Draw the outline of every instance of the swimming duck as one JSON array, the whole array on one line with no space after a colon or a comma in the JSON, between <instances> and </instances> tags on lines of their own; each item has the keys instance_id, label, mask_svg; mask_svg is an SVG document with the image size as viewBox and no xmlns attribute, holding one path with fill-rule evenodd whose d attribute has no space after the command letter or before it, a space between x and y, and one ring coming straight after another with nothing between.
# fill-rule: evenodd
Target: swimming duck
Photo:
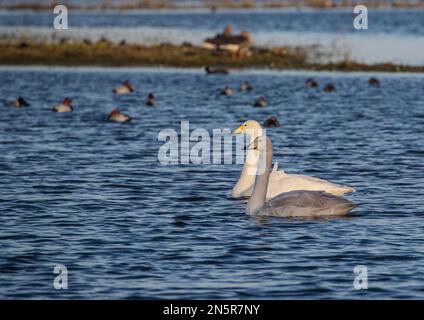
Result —
<instances>
[{"instance_id":1,"label":"swimming duck","mask_svg":"<svg viewBox=\"0 0 424 320\"><path fill-rule=\"evenodd\" d=\"M326 216L337 216L344 215L357 206L347 199L320 191L296 190L280 193L267 202L266 197L269 188L270 172L273 155L273 148L272 143L269 137L262 136L255 139L253 148L257 150L259 155L259 164L253 188L252 194L248 201L246 209L246 213L250 215L259 216L294 217L301 217L310 218Z\"/></svg>"},{"instance_id":2,"label":"swimming duck","mask_svg":"<svg viewBox=\"0 0 424 320\"><path fill-rule=\"evenodd\" d=\"M58 105L53 108L53 111L56 112L63 113L72 112L73 110L72 103L72 99L68 97L66 97L61 104Z\"/></svg>"},{"instance_id":3,"label":"swimming duck","mask_svg":"<svg viewBox=\"0 0 424 320\"><path fill-rule=\"evenodd\" d=\"M337 196L339 196L356 190L346 186L340 185L321 179L309 176L298 174L290 174L278 169L278 163L276 163L269 177L269 184L266 195L266 199L270 199L283 192L287 192L295 190L324 191ZM252 190L255 180L255 173L257 172L259 164L259 154L257 150L249 148L246 154L246 159L239 179L232 191L232 198L239 198L248 197L252 194ZM265 136L261 126L256 120L247 120L232 133L237 134L244 134L248 135L248 142L250 146L257 137Z\"/></svg>"},{"instance_id":4,"label":"swimming duck","mask_svg":"<svg viewBox=\"0 0 424 320\"><path fill-rule=\"evenodd\" d=\"M133 85L127 80L125 80L122 85L117 87L112 90L115 94L123 94L133 92L135 89Z\"/></svg>"},{"instance_id":5,"label":"swimming duck","mask_svg":"<svg viewBox=\"0 0 424 320\"><path fill-rule=\"evenodd\" d=\"M23 97L19 96L16 100L8 102L8 105L12 107L18 108L25 107L29 106L29 104Z\"/></svg>"},{"instance_id":6,"label":"swimming duck","mask_svg":"<svg viewBox=\"0 0 424 320\"><path fill-rule=\"evenodd\" d=\"M230 96L233 94L233 91L231 87L227 86L221 91L221 95Z\"/></svg>"},{"instance_id":7,"label":"swimming duck","mask_svg":"<svg viewBox=\"0 0 424 320\"><path fill-rule=\"evenodd\" d=\"M324 88L323 90L326 92L335 92L336 90L336 89L334 85L330 83L331 84L327 84Z\"/></svg>"},{"instance_id":8,"label":"swimming duck","mask_svg":"<svg viewBox=\"0 0 424 320\"><path fill-rule=\"evenodd\" d=\"M108 116L108 121L113 122L121 123L125 123L131 121L131 117L123 113L118 109L113 109Z\"/></svg>"},{"instance_id":9,"label":"swimming duck","mask_svg":"<svg viewBox=\"0 0 424 320\"><path fill-rule=\"evenodd\" d=\"M265 107L267 104L265 97L261 96L254 102L254 107Z\"/></svg>"},{"instance_id":10,"label":"swimming duck","mask_svg":"<svg viewBox=\"0 0 424 320\"><path fill-rule=\"evenodd\" d=\"M208 66L205 67L205 72L208 74L220 74L225 75L229 73L230 72L226 69L222 68L215 68L213 69Z\"/></svg>"},{"instance_id":11,"label":"swimming duck","mask_svg":"<svg viewBox=\"0 0 424 320\"><path fill-rule=\"evenodd\" d=\"M153 93L149 93L149 94L145 102L146 105L149 106L155 106L156 102L156 101L155 97Z\"/></svg>"},{"instance_id":12,"label":"swimming duck","mask_svg":"<svg viewBox=\"0 0 424 320\"><path fill-rule=\"evenodd\" d=\"M280 124L276 116L271 116L271 117L265 120L263 124L263 127L271 128L274 127L279 127L280 125Z\"/></svg>"},{"instance_id":13,"label":"swimming duck","mask_svg":"<svg viewBox=\"0 0 424 320\"><path fill-rule=\"evenodd\" d=\"M251 85L250 81L245 81L241 84L240 89L242 91L251 91L253 88L252 83Z\"/></svg>"},{"instance_id":14,"label":"swimming duck","mask_svg":"<svg viewBox=\"0 0 424 320\"><path fill-rule=\"evenodd\" d=\"M318 83L315 79L311 78L308 78L306 81L306 85L309 87L318 87Z\"/></svg>"},{"instance_id":15,"label":"swimming duck","mask_svg":"<svg viewBox=\"0 0 424 320\"><path fill-rule=\"evenodd\" d=\"M375 77L371 77L368 81L369 84L373 86L378 86L380 85L380 81L376 78Z\"/></svg>"}]
</instances>

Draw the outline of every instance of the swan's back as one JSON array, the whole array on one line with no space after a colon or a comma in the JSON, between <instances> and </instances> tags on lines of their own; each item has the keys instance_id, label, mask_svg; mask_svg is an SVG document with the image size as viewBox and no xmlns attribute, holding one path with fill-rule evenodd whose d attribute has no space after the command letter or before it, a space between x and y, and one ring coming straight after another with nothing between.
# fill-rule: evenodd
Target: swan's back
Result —
<instances>
[{"instance_id":1,"label":"swan's back","mask_svg":"<svg viewBox=\"0 0 424 320\"><path fill-rule=\"evenodd\" d=\"M337 196L341 196L346 193L356 191L352 188L336 184L329 181L310 176L295 174L289 174L282 171L275 171L271 172L267 196L268 199L271 199L276 196L280 193L298 190L320 191L324 191Z\"/></svg>"},{"instance_id":2,"label":"swan's back","mask_svg":"<svg viewBox=\"0 0 424 320\"><path fill-rule=\"evenodd\" d=\"M299 190L283 193L275 197L267 204L265 209L261 214L270 216L293 217L309 217L332 216L338 216L346 214L356 206L356 205L346 199L326 193L322 191L312 191Z\"/></svg>"}]
</instances>

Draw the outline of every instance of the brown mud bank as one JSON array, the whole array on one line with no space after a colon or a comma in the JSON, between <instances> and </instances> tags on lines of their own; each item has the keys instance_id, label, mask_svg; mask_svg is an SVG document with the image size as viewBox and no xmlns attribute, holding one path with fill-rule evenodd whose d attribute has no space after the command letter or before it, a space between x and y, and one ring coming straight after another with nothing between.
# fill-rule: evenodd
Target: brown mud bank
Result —
<instances>
[{"instance_id":1,"label":"brown mud bank","mask_svg":"<svg viewBox=\"0 0 424 320\"><path fill-rule=\"evenodd\" d=\"M233 57L230 53L223 51L213 51L190 45L176 45L166 44L150 46L124 43L116 44L105 41L101 41L94 43L87 42L73 43L32 43L22 42L13 44L9 43L0 44L0 65L36 65L59 66L87 66L128 67L132 66L149 67L169 67L192 68L207 66L240 69L252 68L257 69L292 70L302 69L307 70L352 71L424 72L424 66L416 66L398 65L389 63L373 64L364 64L349 60L335 63L312 63L307 61L307 48L286 48L282 47L268 48L252 48L250 55L242 59Z\"/></svg>"}]
</instances>

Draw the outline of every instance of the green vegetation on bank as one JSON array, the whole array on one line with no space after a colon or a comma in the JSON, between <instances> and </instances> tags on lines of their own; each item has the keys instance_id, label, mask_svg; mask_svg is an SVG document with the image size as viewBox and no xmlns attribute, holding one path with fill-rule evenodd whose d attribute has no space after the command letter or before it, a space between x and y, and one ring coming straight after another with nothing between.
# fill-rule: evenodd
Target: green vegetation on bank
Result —
<instances>
[{"instance_id":1,"label":"green vegetation on bank","mask_svg":"<svg viewBox=\"0 0 424 320\"><path fill-rule=\"evenodd\" d=\"M349 61L334 63L308 63L306 49L279 48L253 48L251 55L243 59L233 57L227 52L217 52L190 45L172 45L168 44L149 46L123 43L115 44L105 41L93 43L86 42L76 43L36 43L0 44L0 65L37 65L60 66L91 66L128 67L133 66L193 68L207 66L217 66L236 69L251 68L259 69L292 70L298 69L313 70L348 71L376 71L399 72L424 72L424 66L407 66L391 64L374 64L370 65Z\"/></svg>"}]
</instances>

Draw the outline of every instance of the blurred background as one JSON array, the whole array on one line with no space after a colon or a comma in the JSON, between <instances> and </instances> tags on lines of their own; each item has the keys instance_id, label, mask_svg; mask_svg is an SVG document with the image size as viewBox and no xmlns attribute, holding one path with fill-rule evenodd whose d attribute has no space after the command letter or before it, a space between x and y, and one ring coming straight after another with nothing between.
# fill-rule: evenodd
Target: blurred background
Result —
<instances>
[{"instance_id":1,"label":"blurred background","mask_svg":"<svg viewBox=\"0 0 424 320\"><path fill-rule=\"evenodd\" d=\"M424 65L424 36L424 0L360 1L360 3L369 6L368 30L354 30L352 8L359 1L313 0L298 1L258 0L183 1L173 0L124 0L98 0L92 1L74 0L62 1L69 9L69 30L61 31L52 28L54 16L51 10L56 3L51 1L19 0L6 1L2 0L0 4L0 38L2 42L25 41L55 42L60 41L97 41L102 38L117 43L122 41L147 45L164 43L179 44L186 42L199 46L205 38L222 31L226 25L231 25L235 32L248 31L252 34L256 45L266 47L283 46L319 48L319 50L311 50L313 59L320 63L324 60L338 61L349 59L365 63L379 63L386 62L413 65Z\"/></svg>"}]
</instances>

